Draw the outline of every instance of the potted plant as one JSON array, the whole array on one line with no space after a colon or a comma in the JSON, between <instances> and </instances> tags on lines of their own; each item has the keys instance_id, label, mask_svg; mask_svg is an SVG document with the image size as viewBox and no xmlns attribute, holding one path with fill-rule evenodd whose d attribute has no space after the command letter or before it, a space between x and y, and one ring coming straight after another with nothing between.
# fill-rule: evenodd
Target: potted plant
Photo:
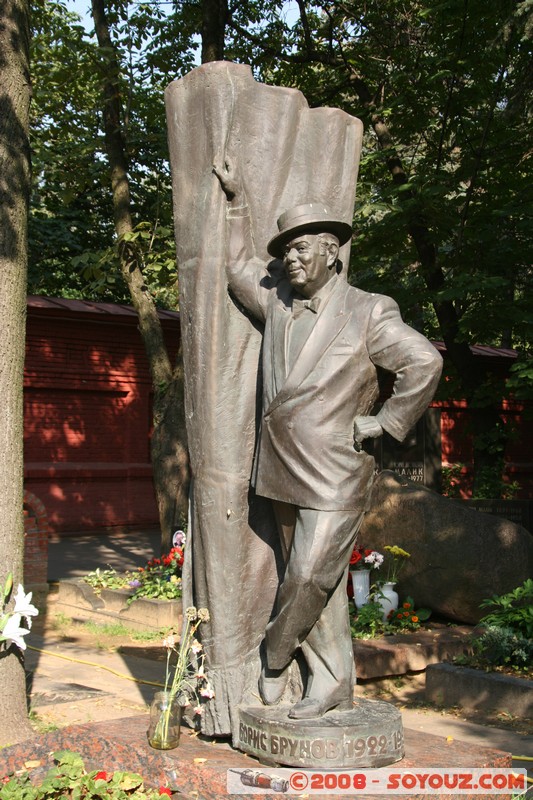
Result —
<instances>
[{"instance_id":1,"label":"potted plant","mask_svg":"<svg viewBox=\"0 0 533 800\"><path fill-rule=\"evenodd\" d=\"M383 562L384 558L382 554L374 550L356 547L354 547L350 560L350 573L353 589L354 603L358 609L368 602L370 591L370 578L371 570L379 568Z\"/></svg>"},{"instance_id":2,"label":"potted plant","mask_svg":"<svg viewBox=\"0 0 533 800\"><path fill-rule=\"evenodd\" d=\"M387 566L387 576L385 581L379 583L378 601L382 608L383 620L387 622L390 612L398 609L399 598L395 588L399 574L410 554L397 545L390 546L388 545L384 548L388 553Z\"/></svg>"}]
</instances>

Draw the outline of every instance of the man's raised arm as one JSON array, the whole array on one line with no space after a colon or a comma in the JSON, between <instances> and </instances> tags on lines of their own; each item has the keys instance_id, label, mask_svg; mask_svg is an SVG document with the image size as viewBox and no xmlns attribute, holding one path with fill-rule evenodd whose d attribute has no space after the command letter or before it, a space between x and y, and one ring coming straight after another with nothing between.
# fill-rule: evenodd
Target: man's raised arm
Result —
<instances>
[{"instance_id":1,"label":"man's raised arm","mask_svg":"<svg viewBox=\"0 0 533 800\"><path fill-rule=\"evenodd\" d=\"M264 263L256 255L249 209L242 179L237 164L226 157L222 164L214 163L213 169L227 198L227 209L226 214L227 224L226 271L229 286L238 299L250 312L263 321L265 320L270 284L269 274Z\"/></svg>"}]
</instances>

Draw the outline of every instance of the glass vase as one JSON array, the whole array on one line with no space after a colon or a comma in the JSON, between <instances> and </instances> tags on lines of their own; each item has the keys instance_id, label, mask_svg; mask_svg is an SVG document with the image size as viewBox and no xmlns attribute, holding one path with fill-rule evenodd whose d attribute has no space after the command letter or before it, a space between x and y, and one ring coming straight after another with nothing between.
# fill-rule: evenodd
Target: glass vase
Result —
<instances>
[{"instance_id":1,"label":"glass vase","mask_svg":"<svg viewBox=\"0 0 533 800\"><path fill-rule=\"evenodd\" d=\"M178 697L166 691L157 691L150 707L150 723L147 735L150 746L159 750L169 750L177 747L179 743L182 717L184 706L178 702Z\"/></svg>"},{"instance_id":2,"label":"glass vase","mask_svg":"<svg viewBox=\"0 0 533 800\"><path fill-rule=\"evenodd\" d=\"M381 607L383 615L383 622L387 622L391 611L397 610L399 601L398 593L394 590L395 583L387 582L382 585L380 592L382 592L378 598L378 602Z\"/></svg>"},{"instance_id":3,"label":"glass vase","mask_svg":"<svg viewBox=\"0 0 533 800\"><path fill-rule=\"evenodd\" d=\"M368 602L370 590L370 570L350 570L353 589L355 606L359 609Z\"/></svg>"}]
</instances>

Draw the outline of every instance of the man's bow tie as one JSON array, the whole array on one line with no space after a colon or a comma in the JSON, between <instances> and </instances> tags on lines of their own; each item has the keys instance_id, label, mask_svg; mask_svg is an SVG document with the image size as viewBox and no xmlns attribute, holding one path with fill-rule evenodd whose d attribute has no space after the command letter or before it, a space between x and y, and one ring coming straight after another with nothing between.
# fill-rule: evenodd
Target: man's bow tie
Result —
<instances>
[{"instance_id":1,"label":"man's bow tie","mask_svg":"<svg viewBox=\"0 0 533 800\"><path fill-rule=\"evenodd\" d=\"M302 299L294 298L292 305L292 313L294 318L298 317L306 308L316 313L320 304L320 298L314 297L310 299Z\"/></svg>"}]
</instances>

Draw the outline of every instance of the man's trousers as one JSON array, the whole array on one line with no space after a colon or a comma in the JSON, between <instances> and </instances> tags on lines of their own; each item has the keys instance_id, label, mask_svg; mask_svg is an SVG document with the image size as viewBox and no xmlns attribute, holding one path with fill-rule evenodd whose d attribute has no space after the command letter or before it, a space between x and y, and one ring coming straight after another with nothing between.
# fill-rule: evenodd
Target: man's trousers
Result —
<instances>
[{"instance_id":1,"label":"man's trousers","mask_svg":"<svg viewBox=\"0 0 533 800\"><path fill-rule=\"evenodd\" d=\"M306 697L319 698L337 691L342 685L346 690L347 699L351 699L355 677L346 585L349 561L364 512L324 511L303 508L275 501L274 508L286 559L285 573L277 594L275 615L267 627L265 637L267 665L272 669L283 669L289 664L297 649L301 647L309 672L305 693Z\"/></svg>"}]
</instances>

